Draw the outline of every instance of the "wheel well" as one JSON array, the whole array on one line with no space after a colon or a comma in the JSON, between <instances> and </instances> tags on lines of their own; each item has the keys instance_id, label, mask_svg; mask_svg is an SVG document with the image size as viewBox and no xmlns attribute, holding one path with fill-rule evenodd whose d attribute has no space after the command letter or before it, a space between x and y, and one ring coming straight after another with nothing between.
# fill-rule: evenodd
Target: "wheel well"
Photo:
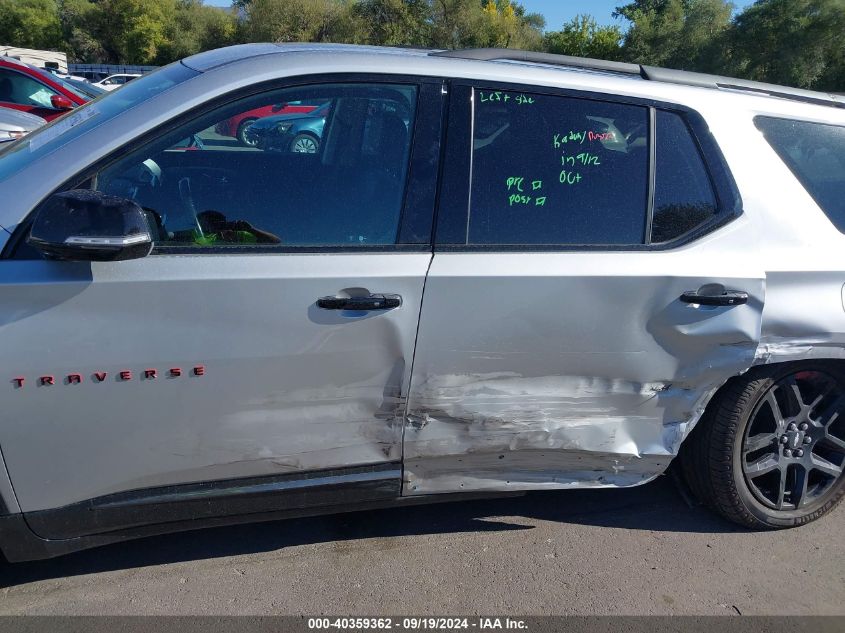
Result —
<instances>
[{"instance_id":1,"label":"wheel well","mask_svg":"<svg viewBox=\"0 0 845 633\"><path fill-rule=\"evenodd\" d=\"M757 529L773 529L796 526L816 519L826 513L844 497L841 454L835 459L813 453L818 447L829 453L833 445L826 440L833 432L829 427L837 416L827 416L830 421L823 427L810 416L818 404L825 408L840 402L842 390L835 385L845 385L845 360L833 358L793 360L754 366L741 375L733 377L714 392L698 422L684 440L680 448L678 467L694 496L732 521ZM817 479L808 487L813 472Z\"/></svg>"},{"instance_id":2,"label":"wheel well","mask_svg":"<svg viewBox=\"0 0 845 633\"><path fill-rule=\"evenodd\" d=\"M785 369L793 368L797 369L809 367L827 368L831 370L845 371L845 359L831 358L812 358L801 360L787 360L778 362L774 362L753 366L745 373L730 379L726 384L738 379L758 377L774 373L779 373Z\"/></svg>"},{"instance_id":3,"label":"wheel well","mask_svg":"<svg viewBox=\"0 0 845 633\"><path fill-rule=\"evenodd\" d=\"M719 406L720 395L736 386L737 382L742 382L780 373L785 370L815 367L820 369L825 368L845 373L845 360L832 358L818 358L820 359L792 360L762 364L753 366L743 373L730 378L724 383L711 395L699 420L685 438L682 444L687 444L692 435L700 433L700 427L707 422L713 410Z\"/></svg>"}]
</instances>

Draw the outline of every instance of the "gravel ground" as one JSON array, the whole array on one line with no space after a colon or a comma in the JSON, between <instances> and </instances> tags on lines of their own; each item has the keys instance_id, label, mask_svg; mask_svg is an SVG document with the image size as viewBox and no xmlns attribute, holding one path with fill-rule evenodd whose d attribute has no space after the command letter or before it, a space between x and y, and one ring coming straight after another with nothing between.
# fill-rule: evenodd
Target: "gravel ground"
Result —
<instances>
[{"instance_id":1,"label":"gravel ground","mask_svg":"<svg viewBox=\"0 0 845 633\"><path fill-rule=\"evenodd\" d=\"M688 506L668 476L636 489L539 493L517 498L453 503L198 531L110 546L53 560L0 566L0 614L316 614L541 615L568 614L845 614L845 512L842 508L814 524L789 531L753 533L738 528L701 508Z\"/></svg>"}]
</instances>

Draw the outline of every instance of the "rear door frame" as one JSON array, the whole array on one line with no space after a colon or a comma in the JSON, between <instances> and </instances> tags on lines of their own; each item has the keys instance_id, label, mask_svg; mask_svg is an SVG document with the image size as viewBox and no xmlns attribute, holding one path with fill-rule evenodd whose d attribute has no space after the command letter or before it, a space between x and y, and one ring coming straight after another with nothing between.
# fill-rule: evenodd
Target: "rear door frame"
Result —
<instances>
[{"instance_id":1,"label":"rear door frame","mask_svg":"<svg viewBox=\"0 0 845 633\"><path fill-rule=\"evenodd\" d=\"M643 442L618 441L609 454L594 459L597 442L587 441L593 448L579 454L577 441L571 441L574 460L559 459L559 444L572 440L553 417L547 426L522 419L515 423L502 408L500 417L490 411L497 395L497 380L514 368L504 362L487 375L475 373L475 360L464 365L455 359L464 341L446 337L446 343L436 344L437 332L448 332L448 321L464 324L473 301L471 292L464 296L456 287L465 282L472 291L472 274L487 275L496 265L473 264L471 258L500 253L507 262L500 268L519 267L521 256L532 256L554 267L561 261L576 267L586 260L598 264L606 279L613 277L612 257L628 254L639 258L640 270L649 269L642 258L663 253L661 261L678 263L680 255L712 240L717 244L728 233L727 243L752 250L735 231L748 230L749 216L744 216L739 191L725 159L704 118L691 107L671 102L587 91L482 80L459 80L452 80L447 147L443 167L435 239L435 254L427 279L406 424L403 494L412 495L486 490L497 491L551 487L608 486L642 484L665 469L718 387L712 373L703 373L693 400L678 373L652 385L642 385L642 400L654 399L673 404L665 405L663 439L657 424L639 435ZM649 109L649 177L646 234L641 245L467 245L466 240L471 187L473 116L469 102L474 89L577 98L641 106ZM658 109L676 113L684 119L702 157L717 201L719 211L707 222L667 243L650 244L655 184L655 120ZM765 292L765 270L753 263L737 277L750 270L747 280L751 297L746 312L727 317L737 323L719 322L719 345L737 345L738 355L726 364L741 372L751 366L760 337L761 315ZM495 356L499 350L491 331L484 330L481 346L469 331L466 338L479 346L467 348L467 359ZM506 292L498 305L518 315L521 304L528 315L531 306L513 301L529 301L538 311L546 308L543 297L508 297ZM673 314L666 326L678 326L678 295L691 288L682 288L672 297L654 294L664 312ZM488 327L493 319L484 310L495 310L495 304L476 296L477 327ZM523 389L533 378L510 371L515 381L506 388ZM662 277L674 287L686 274L669 269ZM736 271L724 265L713 275L731 279ZM708 317L699 315L688 325L694 330ZM638 429L623 424L617 432L639 434ZM458 405L463 400L482 401L479 408ZM549 440L546 444L529 439L532 432ZM644 446L655 449L648 459L642 459ZM614 452L624 445L620 459L614 467ZM572 386L566 373L560 377L564 386ZM550 460L546 473L541 465L544 456ZM737 326L736 344L731 339L733 325ZM511 402L515 408L521 399L514 396ZM449 314L457 301L456 316Z\"/></svg>"}]
</instances>

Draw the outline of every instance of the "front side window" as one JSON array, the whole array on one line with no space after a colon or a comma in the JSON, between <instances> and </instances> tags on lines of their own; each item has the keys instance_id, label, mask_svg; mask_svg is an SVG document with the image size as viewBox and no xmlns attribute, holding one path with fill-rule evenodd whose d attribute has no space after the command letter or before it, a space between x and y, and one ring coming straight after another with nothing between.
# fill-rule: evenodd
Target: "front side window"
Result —
<instances>
[{"instance_id":1,"label":"front side window","mask_svg":"<svg viewBox=\"0 0 845 633\"><path fill-rule=\"evenodd\" d=\"M51 98L56 92L40 82L22 73L6 69L0 69L0 101L35 107L52 108Z\"/></svg>"},{"instance_id":2,"label":"front side window","mask_svg":"<svg viewBox=\"0 0 845 633\"><path fill-rule=\"evenodd\" d=\"M102 192L135 200L157 217L156 245L200 248L259 245L286 247L321 246L358 247L396 245L404 196L417 96L416 86L354 83L304 86L266 93L218 108L174 129L153 143L99 172L91 184Z\"/></svg>"},{"instance_id":3,"label":"front side window","mask_svg":"<svg viewBox=\"0 0 845 633\"><path fill-rule=\"evenodd\" d=\"M649 108L593 100L508 91L476 89L473 96L473 122L471 190L467 244L531 245L570 245L643 244L645 237L649 180Z\"/></svg>"},{"instance_id":4,"label":"front side window","mask_svg":"<svg viewBox=\"0 0 845 633\"><path fill-rule=\"evenodd\" d=\"M838 230L845 234L845 126L841 126L768 117L756 117L755 123L770 144Z\"/></svg>"}]
</instances>

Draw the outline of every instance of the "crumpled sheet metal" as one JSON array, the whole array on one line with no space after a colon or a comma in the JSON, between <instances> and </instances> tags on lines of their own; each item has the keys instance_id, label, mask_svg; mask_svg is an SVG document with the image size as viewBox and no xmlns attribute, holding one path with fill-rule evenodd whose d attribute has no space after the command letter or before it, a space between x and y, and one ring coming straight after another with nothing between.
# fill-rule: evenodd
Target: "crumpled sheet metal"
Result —
<instances>
[{"instance_id":1,"label":"crumpled sheet metal","mask_svg":"<svg viewBox=\"0 0 845 633\"><path fill-rule=\"evenodd\" d=\"M631 486L645 483L663 472L677 452L683 439L699 419L716 385L702 394L670 383L643 383L587 377L553 376L530 378L507 372L493 374L430 376L422 381L413 397L415 408L409 412L404 443L406 495L461 490L510 490L551 488Z\"/></svg>"}]
</instances>

